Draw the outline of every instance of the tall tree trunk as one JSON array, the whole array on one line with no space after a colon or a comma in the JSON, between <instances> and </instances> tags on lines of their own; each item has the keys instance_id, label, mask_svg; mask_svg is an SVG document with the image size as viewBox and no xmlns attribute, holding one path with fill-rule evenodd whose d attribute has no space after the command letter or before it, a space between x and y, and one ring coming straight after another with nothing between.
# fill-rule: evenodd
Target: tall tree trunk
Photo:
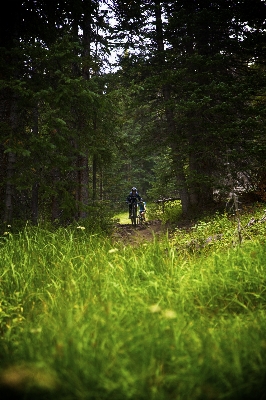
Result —
<instances>
[{"instance_id":1,"label":"tall tree trunk","mask_svg":"<svg viewBox=\"0 0 266 400\"><path fill-rule=\"evenodd\" d=\"M212 162L205 153L204 148L204 144L199 137L195 134L191 134L190 141L190 145L192 149L189 158L190 184L190 188L189 192L190 196L190 202L193 207L205 208L210 205L213 200L213 186L211 181L212 169ZM193 150L197 144L198 153Z\"/></svg>"},{"instance_id":2,"label":"tall tree trunk","mask_svg":"<svg viewBox=\"0 0 266 400\"><path fill-rule=\"evenodd\" d=\"M80 156L79 159L79 175L78 173L79 181L79 195L78 199L79 203L79 218L83 219L87 217L87 214L86 207L88 204L89 199L88 190L88 178L89 174L88 163L88 157L84 156Z\"/></svg>"},{"instance_id":3,"label":"tall tree trunk","mask_svg":"<svg viewBox=\"0 0 266 400\"><path fill-rule=\"evenodd\" d=\"M31 201L31 216L33 225L37 225L38 223L38 207L39 189L39 184L38 182L34 182L32 186Z\"/></svg>"},{"instance_id":4,"label":"tall tree trunk","mask_svg":"<svg viewBox=\"0 0 266 400\"><path fill-rule=\"evenodd\" d=\"M72 163L73 167L73 171L70 176L71 187L75 189L73 191L74 195L75 209L74 219L78 220L80 217L80 206L81 192L80 188L81 184L80 169L80 157L78 154L80 150L79 138L77 134L70 138L71 147L73 150L73 154L71 154ZM79 42L79 23L80 15L78 11L76 14L76 8L73 9L72 31L73 41L75 42ZM78 113L76 109L77 106L73 104L72 109L73 128L73 132L76 132L82 124L78 116L77 117ZM81 77L81 72L80 65L76 62L72 62L72 72L74 77ZM75 56L79 53L75 51Z\"/></svg>"},{"instance_id":5,"label":"tall tree trunk","mask_svg":"<svg viewBox=\"0 0 266 400\"><path fill-rule=\"evenodd\" d=\"M101 165L100 176L100 192L99 194L100 200L103 200L103 169Z\"/></svg>"},{"instance_id":6,"label":"tall tree trunk","mask_svg":"<svg viewBox=\"0 0 266 400\"><path fill-rule=\"evenodd\" d=\"M93 157L93 163L92 167L93 171L92 173L93 177L93 201L95 201L97 197L97 158L95 154Z\"/></svg>"},{"instance_id":7,"label":"tall tree trunk","mask_svg":"<svg viewBox=\"0 0 266 400\"><path fill-rule=\"evenodd\" d=\"M189 210L190 205L189 201L189 197L186 179L184 172L182 155L180 151L176 137L176 128L174 119L174 115L173 111L171 107L171 96L170 89L169 85L163 84L162 90L165 106L165 112L169 137L171 138L171 148L172 152L173 164L175 168L175 172L181 201L182 209L183 214L187 214ZM163 34L162 14L161 9L161 5L160 0L155 0L156 33L157 47L160 63L163 69L165 62L165 54Z\"/></svg>"},{"instance_id":8,"label":"tall tree trunk","mask_svg":"<svg viewBox=\"0 0 266 400\"><path fill-rule=\"evenodd\" d=\"M32 186L31 201L31 215L32 223L37 226L38 220L38 210L39 184L37 180L38 179L36 179ZM38 135L38 106L37 104L34 108L33 113L33 135L36 136Z\"/></svg>"},{"instance_id":9,"label":"tall tree trunk","mask_svg":"<svg viewBox=\"0 0 266 400\"><path fill-rule=\"evenodd\" d=\"M89 179L88 156L88 150L82 142L82 137L79 144L79 150L81 154L78 158L78 188L77 186L78 193L77 197L79 202L78 207L78 217L83 219L87 217L86 206L88 205L89 195L88 189L89 187ZM90 67L91 45L91 32L92 28L91 13L91 4L89 1L84 8L83 27L83 50L84 65L82 73L85 81L90 80Z\"/></svg>"},{"instance_id":10,"label":"tall tree trunk","mask_svg":"<svg viewBox=\"0 0 266 400\"><path fill-rule=\"evenodd\" d=\"M6 181L5 204L4 221L9 224L11 224L13 216L14 187L13 180L14 176L16 159L16 155L13 151L8 152L7 160ZM19 118L17 110L17 100L14 94L11 104L10 111L10 124L12 132L14 137L16 137L16 133L19 125L18 120Z\"/></svg>"},{"instance_id":11,"label":"tall tree trunk","mask_svg":"<svg viewBox=\"0 0 266 400\"><path fill-rule=\"evenodd\" d=\"M3 207L5 199L5 188L4 184L6 177L6 156L4 152L5 148L4 149L4 145L1 144L0 147L0 184L1 182L0 189L0 206L1 204L0 213L0 219L3 220L4 216L4 207Z\"/></svg>"},{"instance_id":12,"label":"tall tree trunk","mask_svg":"<svg viewBox=\"0 0 266 400\"><path fill-rule=\"evenodd\" d=\"M14 186L12 180L14 175L15 167L16 157L15 153L11 152L8 153L7 162L6 178L7 180L6 184L5 201L5 202L4 223L10 224L12 223L13 211L13 206Z\"/></svg>"},{"instance_id":13,"label":"tall tree trunk","mask_svg":"<svg viewBox=\"0 0 266 400\"><path fill-rule=\"evenodd\" d=\"M18 95L10 89L7 89L7 91L4 95L0 112L4 119L10 127L11 133L9 136L8 147L12 147L14 145L13 138L17 139L20 125L20 118L18 106ZM7 156L6 171L5 205L4 206L4 221L10 225L12 223L14 203L14 183L13 183L16 167L16 154L13 150L9 151ZM15 41L19 42L19 34L18 32L20 16L20 8L14 5L12 12L12 29L8 38L1 46L11 49L15 46ZM20 79L19 57L14 55L16 52L11 51L8 58L9 64L7 69L9 78L8 81L12 82ZM1 108L3 104L4 109ZM2 115L3 111L5 115Z\"/></svg>"},{"instance_id":14,"label":"tall tree trunk","mask_svg":"<svg viewBox=\"0 0 266 400\"><path fill-rule=\"evenodd\" d=\"M51 213L51 217L52 221L58 221L60 218L60 196L58 187L58 183L60 179L60 174L57 168L54 168L52 171L52 179L54 191L54 195L52 196Z\"/></svg>"}]
</instances>

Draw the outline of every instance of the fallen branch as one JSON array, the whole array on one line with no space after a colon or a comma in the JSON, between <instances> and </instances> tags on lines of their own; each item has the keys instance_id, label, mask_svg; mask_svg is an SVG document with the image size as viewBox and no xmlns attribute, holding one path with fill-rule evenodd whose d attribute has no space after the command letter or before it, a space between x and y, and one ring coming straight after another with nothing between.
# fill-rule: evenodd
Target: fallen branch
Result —
<instances>
[{"instance_id":1,"label":"fallen branch","mask_svg":"<svg viewBox=\"0 0 266 400\"><path fill-rule=\"evenodd\" d=\"M264 214L261 219L257 219L253 217L250 220L246 225L245 227L249 227L257 223L261 223L266 222L266 210L264 210Z\"/></svg>"},{"instance_id":2,"label":"fallen branch","mask_svg":"<svg viewBox=\"0 0 266 400\"><path fill-rule=\"evenodd\" d=\"M171 197L169 198L164 198L156 200L154 202L159 204L161 203L165 204L164 203L173 201L180 200L180 197Z\"/></svg>"}]
</instances>

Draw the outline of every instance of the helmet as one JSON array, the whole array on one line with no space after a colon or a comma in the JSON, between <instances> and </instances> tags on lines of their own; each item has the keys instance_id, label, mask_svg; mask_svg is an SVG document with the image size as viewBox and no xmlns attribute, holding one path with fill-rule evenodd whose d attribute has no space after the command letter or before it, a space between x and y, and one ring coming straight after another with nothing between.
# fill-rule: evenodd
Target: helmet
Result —
<instances>
[{"instance_id":1,"label":"helmet","mask_svg":"<svg viewBox=\"0 0 266 400\"><path fill-rule=\"evenodd\" d=\"M132 190L133 191L137 191L136 187L132 187L131 191Z\"/></svg>"}]
</instances>

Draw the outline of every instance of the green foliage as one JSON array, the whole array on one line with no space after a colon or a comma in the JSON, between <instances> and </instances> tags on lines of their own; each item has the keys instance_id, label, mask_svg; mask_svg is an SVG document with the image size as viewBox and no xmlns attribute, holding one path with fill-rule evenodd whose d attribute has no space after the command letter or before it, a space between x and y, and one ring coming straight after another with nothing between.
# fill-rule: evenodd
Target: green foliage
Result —
<instances>
[{"instance_id":1,"label":"green foliage","mask_svg":"<svg viewBox=\"0 0 266 400\"><path fill-rule=\"evenodd\" d=\"M263 243L265 242L266 226L264 218L265 214L265 204L261 203L256 203L251 206L243 206L243 210L239 212L238 218L235 214L229 214L225 212L207 213L197 217L192 215L188 218L184 218L179 200L175 201L168 201L155 204L154 202L149 205L149 219L159 219L164 224L168 225L170 232L169 239L180 254L192 255L209 254L215 251L227 250L240 244L239 239L245 243L253 240L257 240Z\"/></svg>"},{"instance_id":2,"label":"green foliage","mask_svg":"<svg viewBox=\"0 0 266 400\"><path fill-rule=\"evenodd\" d=\"M98 2L91 2L91 7L87 10L85 4L63 3L50 7L38 1L30 7L31 13L25 4L14 6L14 13L17 26L12 35L18 34L17 42L12 45L10 49L5 48L9 42L9 38L4 38L1 54L1 95L5 105L6 122L1 123L0 129L4 138L0 153L12 152L16 154L16 161L9 182L13 184L13 218L30 219L32 214L31 205L32 186L38 187L38 194L35 190L35 211L40 219L44 215L50 219L52 206L55 214L64 213L64 219L74 220L78 206L77 198L86 203L79 195L75 196L80 187L78 175L80 171L79 158L88 157L88 173L91 172L93 160L97 160L96 170L97 192L91 198L108 198L109 181L104 186L107 192L105 197L98 187L103 184L98 182L102 179L104 168L109 169L116 155L119 132L117 117L119 113L117 89L108 74L98 74L103 62L97 56L105 47L107 42L101 40L100 25L102 34L106 29L108 24L104 22L105 12L100 11ZM96 43L86 49L85 40L78 36L78 29L84 33L83 17L86 12L92 31L97 30ZM13 117L19 126L15 129L9 124ZM91 195L89 177L87 173L87 181L81 183L87 186ZM4 172L7 166L3 156L1 160L1 166ZM3 194L7 177L2 173ZM12 118L7 114L11 108L15 111ZM84 69L87 69L89 79L84 79ZM94 47L98 54L94 58Z\"/></svg>"},{"instance_id":3,"label":"green foliage","mask_svg":"<svg viewBox=\"0 0 266 400\"><path fill-rule=\"evenodd\" d=\"M175 196L177 193L173 162L172 161L170 148L166 147L168 148L163 149L160 155L154 158L153 174L152 185L151 189L149 189L147 193L149 197L154 200L157 200L161 198Z\"/></svg>"},{"instance_id":4,"label":"green foliage","mask_svg":"<svg viewBox=\"0 0 266 400\"><path fill-rule=\"evenodd\" d=\"M49 230L44 227L28 227L19 233L11 235L0 249L0 394L15 390L27 399L45 395L45 399L133 399L169 400L175 398L187 400L242 399L246 397L260 399L265 395L266 358L265 353L266 318L265 241L265 228L262 222L259 229L249 233L242 245L214 247L203 257L184 248L182 241L188 239L189 231L176 231L175 235L134 246L128 246L97 234L92 234L82 226ZM207 219L198 222L190 233L190 239L199 240L214 232L223 234L221 241L231 238L235 221L223 215L217 215L212 221ZM242 218L243 225L251 218L248 212ZM262 210L258 207L251 215L260 216Z\"/></svg>"},{"instance_id":5,"label":"green foliage","mask_svg":"<svg viewBox=\"0 0 266 400\"><path fill-rule=\"evenodd\" d=\"M114 211L109 202L95 201L93 205L86 207L87 217L79 221L78 225L80 230L86 230L86 235L90 233L93 234L101 234L101 235L105 234L110 233L113 227L112 220L113 215Z\"/></svg>"},{"instance_id":6,"label":"green foliage","mask_svg":"<svg viewBox=\"0 0 266 400\"><path fill-rule=\"evenodd\" d=\"M32 186L39 184L38 211L47 215L52 203L73 219L78 207L77 194L81 186L77 182L80 171L79 160L88 157L88 173L93 175L93 186L89 175L85 184L91 198L122 200L132 185L136 185L142 195L153 199L173 196L181 189L186 191L192 207L200 208L214 187L225 185L224 165L227 149L231 150L230 164L234 178L239 171L247 171L252 176L264 162L265 112L264 30L263 1L247 0L241 6L237 3L228 8L227 0L219 3L194 2L113 2L109 5L94 1L88 3L80 1L56 2L51 4L38 0L15 5L3 13L0 40L1 97L3 104L0 132L3 138L1 145L1 170L6 171L5 155L9 152L17 154L11 177L3 173L1 184L3 188L1 199L3 206L6 181L14 185L14 218L30 218ZM114 46L119 46L121 57L120 69L110 73L104 67ZM179 182L180 172L184 174L183 181ZM86 203L86 195L80 202ZM112 16L112 27L108 26Z\"/></svg>"},{"instance_id":7,"label":"green foliage","mask_svg":"<svg viewBox=\"0 0 266 400\"><path fill-rule=\"evenodd\" d=\"M211 200L213 187L227 186L224 166L227 161L227 150L231 150L230 167L237 187L237 172L246 172L248 176L254 176L255 169L261 162L259 148L265 137L264 128L262 124L264 114L260 94L265 92L264 72L257 66L264 63L265 53L251 57L255 51L254 43L263 42L264 30L260 14L265 5L258 1L253 8L252 1L248 0L243 8L235 4L228 9L226 0L219 3L193 2L159 2L150 1L143 6L143 18L139 23L137 33L130 24L124 27L133 35L138 35L139 42L128 43L124 56L121 60L121 74L127 88L131 89L132 104L131 113L133 120L130 125L136 133L142 132L141 142L154 156L149 194L154 198L159 195L170 197L170 192L181 190L186 191L184 198L188 199L187 207L200 209ZM130 11L117 3L117 29L119 29L120 19L129 17ZM249 4L254 11L252 18L247 11ZM148 50L142 48L145 42L150 43ZM166 157L164 151L170 149ZM254 61L254 66L250 61L252 57ZM133 90L134 86L142 90ZM148 23L153 17L153 24ZM255 19L258 24L255 30Z\"/></svg>"},{"instance_id":8,"label":"green foliage","mask_svg":"<svg viewBox=\"0 0 266 400\"><path fill-rule=\"evenodd\" d=\"M152 219L157 219L161 220L163 224L169 223L175 225L180 218L181 216L182 210L180 200L177 200L173 201L168 201L164 202L164 201L161 202L156 204L154 203L150 206L149 207L149 218Z\"/></svg>"},{"instance_id":9,"label":"green foliage","mask_svg":"<svg viewBox=\"0 0 266 400\"><path fill-rule=\"evenodd\" d=\"M222 214L218 212L214 215L202 217L198 220L191 220L190 228L176 228L174 231L171 239L176 246L176 249L182 253L204 255L210 254L215 251L225 251L233 247L236 247L240 245L240 237L242 242L247 243L253 240L261 243L265 243L266 225L264 221L260 221L264 214L263 204L259 204L255 207L245 209L239 214L238 218L234 214L230 216L226 213ZM249 225L249 221L254 219L256 223Z\"/></svg>"}]
</instances>

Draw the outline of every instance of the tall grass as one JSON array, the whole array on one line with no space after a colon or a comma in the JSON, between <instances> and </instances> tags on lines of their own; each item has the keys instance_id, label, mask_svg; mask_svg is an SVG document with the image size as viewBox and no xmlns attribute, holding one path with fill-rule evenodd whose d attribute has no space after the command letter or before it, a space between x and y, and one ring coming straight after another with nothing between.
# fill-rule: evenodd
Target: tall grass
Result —
<instances>
[{"instance_id":1,"label":"tall grass","mask_svg":"<svg viewBox=\"0 0 266 400\"><path fill-rule=\"evenodd\" d=\"M177 247L176 241L166 236L160 240L142 244L137 247L126 246L98 235L88 235L85 229L58 229L55 233L39 228L26 228L22 233L9 237L0 249L0 394L23 394L24 398L67 399L148 399L161 400L183 399L261 399L265 396L266 358L266 268L265 263L266 245L255 240L222 251L218 249L210 254L198 255L182 252Z\"/></svg>"}]
</instances>

